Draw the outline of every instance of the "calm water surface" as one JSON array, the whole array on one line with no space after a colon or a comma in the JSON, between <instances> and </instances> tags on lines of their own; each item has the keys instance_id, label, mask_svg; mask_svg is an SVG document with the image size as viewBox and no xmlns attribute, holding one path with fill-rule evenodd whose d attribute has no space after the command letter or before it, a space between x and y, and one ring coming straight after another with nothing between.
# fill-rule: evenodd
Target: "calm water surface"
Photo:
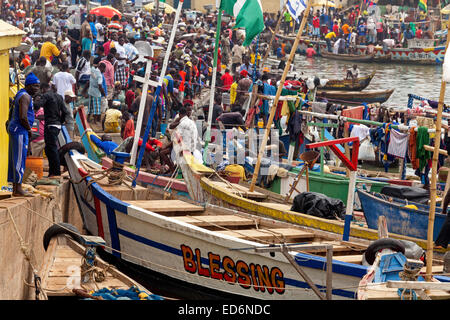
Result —
<instances>
[{"instance_id":1,"label":"calm water surface","mask_svg":"<svg viewBox=\"0 0 450 320\"><path fill-rule=\"evenodd\" d=\"M370 84L365 90L386 90L394 87L395 91L385 105L399 107L406 107L408 100L408 94L414 94L429 99L438 101L440 92L442 73L442 66L409 64L379 63L358 63L358 67L362 75L369 75L373 70L377 72ZM318 76L319 78L334 79L343 79L346 75L346 70L352 67L352 62L332 60L319 57L309 59L304 56L297 55L295 59L294 64L296 71L302 72L307 76ZM450 102L450 87L446 94L444 102Z\"/></svg>"}]
</instances>

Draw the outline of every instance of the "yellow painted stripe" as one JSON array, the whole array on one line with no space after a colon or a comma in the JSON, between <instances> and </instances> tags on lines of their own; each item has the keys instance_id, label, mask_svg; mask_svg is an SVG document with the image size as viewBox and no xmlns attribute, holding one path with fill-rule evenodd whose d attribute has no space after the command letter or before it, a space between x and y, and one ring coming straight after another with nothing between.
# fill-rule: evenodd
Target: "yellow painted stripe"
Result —
<instances>
[{"instance_id":1,"label":"yellow painted stripe","mask_svg":"<svg viewBox=\"0 0 450 320\"><path fill-rule=\"evenodd\" d=\"M265 205L265 204L241 197L232 193L228 192L224 189L215 185L211 184L208 178L203 177L200 181L202 188L211 195L232 205L240 208L247 212L252 212L261 215L271 217L278 220L312 228L339 234L343 234L344 226L344 222L334 220L330 220L290 211L285 211L273 208L270 207L270 204ZM375 230L358 226L351 226L350 236L370 240L378 240L378 232ZM415 242L425 250L427 245L426 240L389 233L389 236L393 238L407 240Z\"/></svg>"}]
</instances>

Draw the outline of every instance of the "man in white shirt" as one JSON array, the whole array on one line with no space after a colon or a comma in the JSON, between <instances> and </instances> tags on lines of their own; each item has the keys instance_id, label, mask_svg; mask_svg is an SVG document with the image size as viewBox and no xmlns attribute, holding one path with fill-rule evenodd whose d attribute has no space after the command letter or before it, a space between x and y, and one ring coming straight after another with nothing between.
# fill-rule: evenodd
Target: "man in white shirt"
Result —
<instances>
[{"instance_id":1,"label":"man in white shirt","mask_svg":"<svg viewBox=\"0 0 450 320\"><path fill-rule=\"evenodd\" d=\"M383 42L383 50L386 51L393 48L395 45L395 40L393 39L384 39Z\"/></svg>"},{"instance_id":2,"label":"man in white shirt","mask_svg":"<svg viewBox=\"0 0 450 320\"><path fill-rule=\"evenodd\" d=\"M352 68L347 70L347 79L355 79L359 77L359 69L358 69L356 64L352 66L354 67Z\"/></svg>"},{"instance_id":3,"label":"man in white shirt","mask_svg":"<svg viewBox=\"0 0 450 320\"><path fill-rule=\"evenodd\" d=\"M86 82L87 84L90 78L91 70L90 62L91 54L89 50L85 50L82 54L82 57L78 60L75 71L75 78L77 81L77 85L78 87L82 87L86 90L87 86L85 88Z\"/></svg>"},{"instance_id":4,"label":"man in white shirt","mask_svg":"<svg viewBox=\"0 0 450 320\"><path fill-rule=\"evenodd\" d=\"M125 42L125 38L124 36L120 36L118 40L119 41L112 41L111 46L112 47L116 48L117 52L116 54L116 58L118 62L116 71L115 72L115 81L119 81L122 85L122 89L125 89L127 84L128 78L126 70L127 58L126 51L124 46Z\"/></svg>"},{"instance_id":5,"label":"man in white shirt","mask_svg":"<svg viewBox=\"0 0 450 320\"><path fill-rule=\"evenodd\" d=\"M105 41L105 25L104 21L105 21L104 17L100 16L97 23L96 22L95 26L97 30L97 45L103 45L103 44Z\"/></svg>"},{"instance_id":6,"label":"man in white shirt","mask_svg":"<svg viewBox=\"0 0 450 320\"><path fill-rule=\"evenodd\" d=\"M76 80L74 76L70 73L69 69L68 62L63 62L62 64L61 71L57 72L53 77L51 81L51 83L55 88L58 94L64 99L64 95L66 91L70 90L75 91L76 85L75 87L76 81Z\"/></svg>"},{"instance_id":7,"label":"man in white shirt","mask_svg":"<svg viewBox=\"0 0 450 320\"><path fill-rule=\"evenodd\" d=\"M135 40L126 38L124 46L125 49L128 62L128 63L130 66L133 62L139 58L139 53L137 49L134 45Z\"/></svg>"},{"instance_id":8,"label":"man in white shirt","mask_svg":"<svg viewBox=\"0 0 450 320\"><path fill-rule=\"evenodd\" d=\"M184 147L188 150L193 154L196 149L197 151L198 135L197 127L194 121L190 119L190 115L192 111L190 108L188 109L185 107L181 107L178 116L172 125L176 125L176 131L182 138ZM175 123L178 122L178 124Z\"/></svg>"},{"instance_id":9,"label":"man in white shirt","mask_svg":"<svg viewBox=\"0 0 450 320\"><path fill-rule=\"evenodd\" d=\"M135 17L135 23L138 27L138 28L142 29L143 27L143 20L141 16L143 15L143 13L139 14L137 13Z\"/></svg>"}]
</instances>

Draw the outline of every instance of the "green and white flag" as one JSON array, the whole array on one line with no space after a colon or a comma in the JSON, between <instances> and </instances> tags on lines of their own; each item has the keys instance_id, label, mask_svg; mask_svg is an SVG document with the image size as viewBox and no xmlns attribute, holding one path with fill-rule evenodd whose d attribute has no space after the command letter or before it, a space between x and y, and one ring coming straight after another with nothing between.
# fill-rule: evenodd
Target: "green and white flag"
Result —
<instances>
[{"instance_id":1,"label":"green and white flag","mask_svg":"<svg viewBox=\"0 0 450 320\"><path fill-rule=\"evenodd\" d=\"M236 18L236 23L235 28L244 28L246 32L246 38L243 44L245 46L250 45L253 39L265 29L262 6L260 0L221 0L221 9L225 11L228 14Z\"/></svg>"}]
</instances>

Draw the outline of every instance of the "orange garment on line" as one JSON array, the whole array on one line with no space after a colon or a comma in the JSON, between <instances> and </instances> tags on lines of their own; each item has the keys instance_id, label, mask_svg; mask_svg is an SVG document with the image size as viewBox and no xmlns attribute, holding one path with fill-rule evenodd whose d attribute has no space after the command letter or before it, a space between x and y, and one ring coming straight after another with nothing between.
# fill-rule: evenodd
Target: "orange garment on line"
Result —
<instances>
[{"instance_id":1,"label":"orange garment on line","mask_svg":"<svg viewBox=\"0 0 450 320\"><path fill-rule=\"evenodd\" d=\"M344 117L355 119L363 119L364 106L358 106L360 107L355 107L346 109L342 111L341 115ZM348 130L351 123L350 122L346 122L345 125L345 129L347 129Z\"/></svg>"}]
</instances>

